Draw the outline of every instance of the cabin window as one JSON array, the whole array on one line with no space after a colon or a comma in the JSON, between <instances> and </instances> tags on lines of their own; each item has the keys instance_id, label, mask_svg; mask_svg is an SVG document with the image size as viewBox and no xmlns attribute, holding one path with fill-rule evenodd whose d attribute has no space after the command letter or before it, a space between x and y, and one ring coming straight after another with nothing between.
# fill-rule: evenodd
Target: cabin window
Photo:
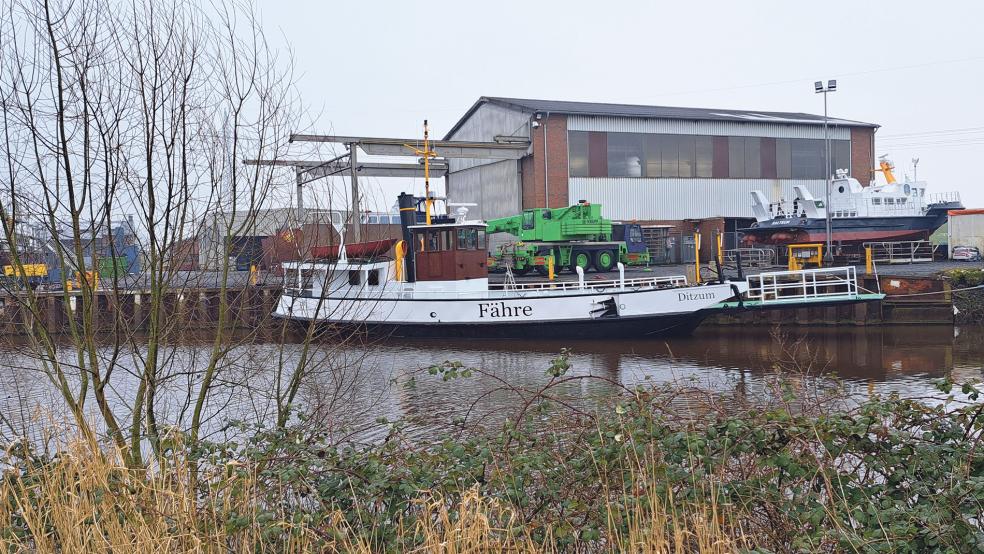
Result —
<instances>
[{"instance_id":1,"label":"cabin window","mask_svg":"<svg viewBox=\"0 0 984 554\"><path fill-rule=\"evenodd\" d=\"M478 229L471 228L457 229L457 248L460 250L475 250L479 248L478 243Z\"/></svg>"},{"instance_id":2,"label":"cabin window","mask_svg":"<svg viewBox=\"0 0 984 554\"><path fill-rule=\"evenodd\" d=\"M284 284L285 288L289 289L293 289L297 288L298 284L298 269L288 269L285 271Z\"/></svg>"},{"instance_id":3,"label":"cabin window","mask_svg":"<svg viewBox=\"0 0 984 554\"><path fill-rule=\"evenodd\" d=\"M905 198L899 198L898 200L898 204L905 204L907 201L907 199Z\"/></svg>"},{"instance_id":4,"label":"cabin window","mask_svg":"<svg viewBox=\"0 0 984 554\"><path fill-rule=\"evenodd\" d=\"M370 286L378 286L380 282L380 269L375 269L377 270L372 270L368 272L368 277L367 284Z\"/></svg>"},{"instance_id":5,"label":"cabin window","mask_svg":"<svg viewBox=\"0 0 984 554\"><path fill-rule=\"evenodd\" d=\"M480 250L486 250L487 246L486 239L486 232L483 230L477 230L477 248Z\"/></svg>"},{"instance_id":6,"label":"cabin window","mask_svg":"<svg viewBox=\"0 0 984 554\"><path fill-rule=\"evenodd\" d=\"M359 286L361 283L361 272L358 270L348 270L348 284L352 286Z\"/></svg>"},{"instance_id":7,"label":"cabin window","mask_svg":"<svg viewBox=\"0 0 984 554\"><path fill-rule=\"evenodd\" d=\"M534 215L534 211L526 211L523 215L522 229L529 230L534 229L535 224Z\"/></svg>"},{"instance_id":8,"label":"cabin window","mask_svg":"<svg viewBox=\"0 0 984 554\"><path fill-rule=\"evenodd\" d=\"M872 198L871 201L872 205L881 205L881 199L879 198Z\"/></svg>"},{"instance_id":9,"label":"cabin window","mask_svg":"<svg viewBox=\"0 0 984 554\"><path fill-rule=\"evenodd\" d=\"M440 233L436 232L427 232L427 238L426 251L436 252L442 250L441 243L441 238Z\"/></svg>"},{"instance_id":10,"label":"cabin window","mask_svg":"<svg viewBox=\"0 0 984 554\"><path fill-rule=\"evenodd\" d=\"M304 291L309 292L312 290L314 273L313 269L302 269L301 272L301 289Z\"/></svg>"},{"instance_id":11,"label":"cabin window","mask_svg":"<svg viewBox=\"0 0 984 554\"><path fill-rule=\"evenodd\" d=\"M885 198L885 203L886 205L890 205L895 203L895 199L893 198Z\"/></svg>"}]
</instances>

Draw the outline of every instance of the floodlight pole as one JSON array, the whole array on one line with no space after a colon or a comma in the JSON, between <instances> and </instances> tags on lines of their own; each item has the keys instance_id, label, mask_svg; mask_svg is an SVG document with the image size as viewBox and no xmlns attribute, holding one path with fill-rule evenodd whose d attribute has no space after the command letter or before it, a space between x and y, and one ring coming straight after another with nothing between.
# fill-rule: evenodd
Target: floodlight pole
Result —
<instances>
[{"instance_id":1,"label":"floodlight pole","mask_svg":"<svg viewBox=\"0 0 984 554\"><path fill-rule=\"evenodd\" d=\"M831 176L831 160L828 117L828 107L827 94L836 90L836 81L830 79L825 87L821 81L815 82L815 93L823 93L824 101L824 116L823 123L824 133L825 155L824 164L826 189L825 194L826 246L826 251L824 255L824 261L830 264L833 260L832 241L832 227L831 194L832 183Z\"/></svg>"}]
</instances>

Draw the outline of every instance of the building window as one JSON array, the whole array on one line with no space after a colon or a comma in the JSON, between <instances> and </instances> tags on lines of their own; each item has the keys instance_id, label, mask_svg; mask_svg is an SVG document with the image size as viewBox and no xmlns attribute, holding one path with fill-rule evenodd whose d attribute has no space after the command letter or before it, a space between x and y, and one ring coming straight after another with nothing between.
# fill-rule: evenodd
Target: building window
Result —
<instances>
[{"instance_id":1,"label":"building window","mask_svg":"<svg viewBox=\"0 0 984 554\"><path fill-rule=\"evenodd\" d=\"M664 136L655 134L645 134L646 177L653 178L662 177L661 163L661 141Z\"/></svg>"},{"instance_id":2,"label":"building window","mask_svg":"<svg viewBox=\"0 0 984 554\"><path fill-rule=\"evenodd\" d=\"M790 139L776 139L775 144L775 155L776 177L780 179L788 179L792 177L791 168L791 152Z\"/></svg>"},{"instance_id":3,"label":"building window","mask_svg":"<svg viewBox=\"0 0 984 554\"><path fill-rule=\"evenodd\" d=\"M588 168L590 177L605 177L609 176L607 163L608 157L608 151L607 147L608 133L604 132L588 132L588 138L589 142L588 149L589 166Z\"/></svg>"},{"instance_id":4,"label":"building window","mask_svg":"<svg viewBox=\"0 0 984 554\"><path fill-rule=\"evenodd\" d=\"M824 157L823 140L811 139L790 139L791 179L824 179Z\"/></svg>"},{"instance_id":5,"label":"building window","mask_svg":"<svg viewBox=\"0 0 984 554\"><path fill-rule=\"evenodd\" d=\"M375 269L377 270L372 270L368 272L368 277L367 284L370 286L378 286L380 282L380 269Z\"/></svg>"},{"instance_id":6,"label":"building window","mask_svg":"<svg viewBox=\"0 0 984 554\"><path fill-rule=\"evenodd\" d=\"M701 178L711 178L713 175L713 160L714 156L713 147L713 137L705 136L695 136L695 152L696 158L695 165L696 177Z\"/></svg>"},{"instance_id":7,"label":"building window","mask_svg":"<svg viewBox=\"0 0 984 554\"><path fill-rule=\"evenodd\" d=\"M713 178L728 178L730 171L729 164L730 158L728 137L716 136L713 139L713 159L712 174Z\"/></svg>"},{"instance_id":8,"label":"building window","mask_svg":"<svg viewBox=\"0 0 984 554\"><path fill-rule=\"evenodd\" d=\"M661 155L661 176L664 178L674 178L679 177L679 137L676 135L662 135L659 140Z\"/></svg>"},{"instance_id":9,"label":"building window","mask_svg":"<svg viewBox=\"0 0 984 554\"><path fill-rule=\"evenodd\" d=\"M760 158L761 166L761 178L774 179L777 177L776 159L776 139L772 138L761 138L761 154Z\"/></svg>"},{"instance_id":10,"label":"building window","mask_svg":"<svg viewBox=\"0 0 984 554\"><path fill-rule=\"evenodd\" d=\"M745 146L744 137L731 137L728 139L729 157L729 178L745 178Z\"/></svg>"},{"instance_id":11,"label":"building window","mask_svg":"<svg viewBox=\"0 0 984 554\"><path fill-rule=\"evenodd\" d=\"M569 152L569 168L571 177L585 177L589 176L589 146L588 133L579 131L571 131L568 136Z\"/></svg>"},{"instance_id":12,"label":"building window","mask_svg":"<svg viewBox=\"0 0 984 554\"><path fill-rule=\"evenodd\" d=\"M832 172L835 173L839 169L846 169L850 174L850 169L851 165L850 160L850 140L831 140L831 151L833 162Z\"/></svg>"},{"instance_id":13,"label":"building window","mask_svg":"<svg viewBox=\"0 0 984 554\"><path fill-rule=\"evenodd\" d=\"M359 286L361 283L361 270L348 270L348 284L351 286Z\"/></svg>"},{"instance_id":14,"label":"building window","mask_svg":"<svg viewBox=\"0 0 984 554\"><path fill-rule=\"evenodd\" d=\"M761 178L762 174L761 167L761 139L757 137L744 137L744 145L745 161L744 172L744 178Z\"/></svg>"},{"instance_id":15,"label":"building window","mask_svg":"<svg viewBox=\"0 0 984 554\"><path fill-rule=\"evenodd\" d=\"M678 135L679 159L679 172L678 176L682 178L693 178L695 174L696 155L695 150L695 137L692 135Z\"/></svg>"},{"instance_id":16,"label":"building window","mask_svg":"<svg viewBox=\"0 0 984 554\"><path fill-rule=\"evenodd\" d=\"M759 137L714 136L572 131L568 133L570 177L589 177L755 179L822 179L826 178L825 147L823 139L798 139ZM839 169L851 171L851 142L847 140L830 140L831 155L830 174Z\"/></svg>"},{"instance_id":17,"label":"building window","mask_svg":"<svg viewBox=\"0 0 984 554\"><path fill-rule=\"evenodd\" d=\"M643 177L643 153L644 135L635 133L609 133L607 143L607 155L608 175L614 177Z\"/></svg>"}]
</instances>

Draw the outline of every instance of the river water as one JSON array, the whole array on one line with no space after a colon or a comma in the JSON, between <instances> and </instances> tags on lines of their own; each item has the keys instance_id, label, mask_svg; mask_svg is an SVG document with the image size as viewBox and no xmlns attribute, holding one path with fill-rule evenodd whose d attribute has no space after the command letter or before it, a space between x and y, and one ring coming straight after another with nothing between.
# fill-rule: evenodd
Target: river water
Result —
<instances>
[{"instance_id":1,"label":"river water","mask_svg":"<svg viewBox=\"0 0 984 554\"><path fill-rule=\"evenodd\" d=\"M405 421L409 436L430 440L452 428L463 419L470 424L497 425L528 397L528 392L548 384L547 368L563 349L570 349L568 375L584 377L557 387L557 396L587 405L614 393L620 386L677 382L720 391L761 389L779 370L836 376L856 395L893 392L910 397L933 396L935 382L948 375L955 383L984 378L984 329L977 327L922 326L900 327L791 327L784 331L762 327L704 326L688 337L641 341L543 341L532 337L523 341L378 341L355 344L316 343L312 348L312 373L296 402L335 437L377 438L385 431L377 421ZM261 420L270 415L277 367L288 367L300 357L303 346L295 342L282 343L268 339L234 347L224 361L220 381L208 400L209 428L214 435L228 434L227 420ZM62 405L37 368L37 363L21 345L0 349L0 411L7 419L5 434L13 427L38 425ZM196 390L211 344L192 340L167 348L168 376L162 383L157 406L166 421L186 423L191 415L187 392ZM118 351L107 347L103 355L120 367L111 390L122 413L135 386L133 367L139 367L143 351ZM426 369L445 360L476 369L470 377L446 381Z\"/></svg>"}]
</instances>

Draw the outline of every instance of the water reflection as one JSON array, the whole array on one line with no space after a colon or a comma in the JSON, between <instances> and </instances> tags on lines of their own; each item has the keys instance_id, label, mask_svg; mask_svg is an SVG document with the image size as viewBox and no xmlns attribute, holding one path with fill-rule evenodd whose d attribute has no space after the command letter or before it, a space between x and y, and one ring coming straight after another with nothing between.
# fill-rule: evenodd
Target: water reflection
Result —
<instances>
[{"instance_id":1,"label":"water reflection","mask_svg":"<svg viewBox=\"0 0 984 554\"><path fill-rule=\"evenodd\" d=\"M413 436L432 439L438 431L454 430L453 422L465 416L473 422L497 425L522 402L514 388L535 389L549 382L544 370L563 348L571 349L571 375L592 377L568 383L555 392L588 407L620 386L683 380L721 391L755 391L781 367L836 375L860 393L897 391L906 396L932 395L934 381L949 374L957 382L981 378L984 341L982 328L924 327L854 327L792 328L781 334L766 328L703 327L691 337L644 341L469 341L382 341L341 346L327 342L315 344L311 355L318 361L299 402L319 413L318 423L340 437L353 432L370 439L384 431L365 432L379 418L408 421ZM221 385L210 399L210 421L213 430L222 430L222 421L254 417L256 412L270 413L273 368L297 362L303 346L271 341L234 348L226 364ZM34 408L60 405L21 347L0 349L0 411L22 422ZM196 372L207 355L209 342L191 339L172 347L173 380L165 383L160 404L181 421L182 394L197 387ZM425 369L447 359L480 369L473 377L446 382ZM136 382L132 378L116 384L120 406ZM120 359L139 360L138 352Z\"/></svg>"}]
</instances>

